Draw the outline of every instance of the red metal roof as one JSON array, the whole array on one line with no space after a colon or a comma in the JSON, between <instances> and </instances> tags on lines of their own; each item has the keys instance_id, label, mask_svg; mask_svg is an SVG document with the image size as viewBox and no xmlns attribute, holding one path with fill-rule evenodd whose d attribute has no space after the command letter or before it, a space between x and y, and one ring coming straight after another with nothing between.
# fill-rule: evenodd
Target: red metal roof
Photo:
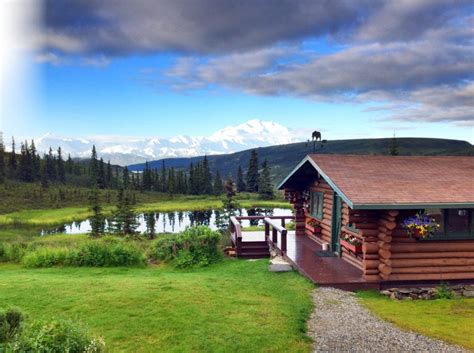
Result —
<instances>
[{"instance_id":1,"label":"red metal roof","mask_svg":"<svg viewBox=\"0 0 474 353\"><path fill-rule=\"evenodd\" d=\"M350 200L353 206L372 205L464 204L468 207L474 207L474 157L422 156L386 156L354 155L322 155L314 154L308 156L322 173L328 179Z\"/></svg>"}]
</instances>

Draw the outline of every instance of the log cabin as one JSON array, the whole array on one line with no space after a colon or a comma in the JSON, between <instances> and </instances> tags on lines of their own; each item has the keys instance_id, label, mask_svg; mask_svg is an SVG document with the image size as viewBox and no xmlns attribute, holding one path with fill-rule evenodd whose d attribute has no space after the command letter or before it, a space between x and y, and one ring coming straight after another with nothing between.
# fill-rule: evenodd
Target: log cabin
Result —
<instances>
[{"instance_id":1,"label":"log cabin","mask_svg":"<svg viewBox=\"0 0 474 353\"><path fill-rule=\"evenodd\" d=\"M305 157L280 184L278 188L285 191L285 196L293 205L295 212L295 237L299 239L308 238L315 243L329 248L330 252L359 271L364 282L376 284L375 288L381 288L383 283L422 283L446 281L451 282L466 281L470 283L474 280L474 157L420 156L329 155L313 154ZM425 238L410 237L403 224L404 220L421 212L430 216L439 226L432 236Z\"/></svg>"}]
</instances>

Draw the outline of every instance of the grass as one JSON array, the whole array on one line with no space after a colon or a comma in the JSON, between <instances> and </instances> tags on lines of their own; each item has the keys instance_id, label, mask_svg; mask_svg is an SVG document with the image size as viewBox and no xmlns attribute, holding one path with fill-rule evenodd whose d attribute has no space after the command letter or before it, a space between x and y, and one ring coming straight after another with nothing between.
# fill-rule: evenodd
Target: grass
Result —
<instances>
[{"instance_id":1,"label":"grass","mask_svg":"<svg viewBox=\"0 0 474 353\"><path fill-rule=\"evenodd\" d=\"M11 225L25 225L43 227L59 225L85 219L91 216L87 203L78 201L78 206L65 206L35 209L33 208L20 210L8 213L0 214L0 225L4 226ZM137 212L160 212L183 211L190 211L214 209L218 209L222 207L222 197L214 196L173 195L154 193L142 194L137 193L137 205L134 207ZM254 194L242 193L235 198L242 208L251 208L255 207L266 208L291 208L290 204L283 200L261 200ZM114 210L114 206L104 201L104 213L109 214ZM107 196L102 195L102 200L110 199L111 195ZM85 190L81 190L82 194L86 194ZM74 195L76 191L70 191ZM40 202L38 206L44 206Z\"/></svg>"},{"instance_id":2,"label":"grass","mask_svg":"<svg viewBox=\"0 0 474 353\"><path fill-rule=\"evenodd\" d=\"M376 292L359 292L358 296L363 304L369 309L383 319L389 321L402 328L414 331L474 350L474 299L442 299L423 301L419 300L415 301L394 301Z\"/></svg>"},{"instance_id":3,"label":"grass","mask_svg":"<svg viewBox=\"0 0 474 353\"><path fill-rule=\"evenodd\" d=\"M310 293L313 287L310 283L294 272L279 274L267 272L267 260L251 261L227 260L222 263L205 268L187 271L178 271L164 266L141 269L133 268L98 269L62 268L34 270L21 268L15 265L0 265L0 304L20 307L31 318L71 317L89 325L94 333L104 337L109 351L118 352L287 352L290 347L292 352L310 352L311 341L305 335L305 324L312 307Z\"/></svg>"}]
</instances>

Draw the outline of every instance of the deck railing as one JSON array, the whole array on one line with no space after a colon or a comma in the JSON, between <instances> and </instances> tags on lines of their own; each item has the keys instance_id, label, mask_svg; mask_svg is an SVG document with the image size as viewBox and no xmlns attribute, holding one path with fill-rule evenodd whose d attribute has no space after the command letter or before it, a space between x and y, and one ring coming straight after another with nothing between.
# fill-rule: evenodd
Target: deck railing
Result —
<instances>
[{"instance_id":1,"label":"deck railing","mask_svg":"<svg viewBox=\"0 0 474 353\"><path fill-rule=\"evenodd\" d=\"M284 226L284 219L282 219L282 225L280 225L274 220L268 217L264 217L265 227L265 238L269 245L274 248L279 249L283 256L287 250L287 230ZM278 240L278 233L280 233L280 243ZM269 237L271 232L271 238Z\"/></svg>"},{"instance_id":2,"label":"deck railing","mask_svg":"<svg viewBox=\"0 0 474 353\"><path fill-rule=\"evenodd\" d=\"M294 219L294 216L231 216L229 227L232 241L236 249L237 256L242 255L242 244L243 240L242 231L242 227L240 221L245 220L263 220L265 228L265 239L270 246L277 249L284 254L287 250L287 237L286 220ZM278 240L278 234L280 234L280 243ZM272 236L270 239L270 232Z\"/></svg>"}]
</instances>

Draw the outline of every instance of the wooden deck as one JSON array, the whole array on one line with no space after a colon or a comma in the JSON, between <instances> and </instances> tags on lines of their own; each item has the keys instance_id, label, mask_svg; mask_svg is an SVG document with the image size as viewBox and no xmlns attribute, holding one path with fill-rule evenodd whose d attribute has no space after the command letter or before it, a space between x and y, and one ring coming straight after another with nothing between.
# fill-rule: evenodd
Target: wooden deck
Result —
<instances>
[{"instance_id":1,"label":"wooden deck","mask_svg":"<svg viewBox=\"0 0 474 353\"><path fill-rule=\"evenodd\" d=\"M323 257L316 255L316 252L322 250L321 246L315 241L309 237L305 236L296 236L294 231L288 231L287 236L287 251L285 256L295 269L314 283L320 286L333 287L345 290L353 290L379 289L379 283L371 283L364 280L362 272L341 258L339 257ZM260 242L265 240L265 235L263 231L261 232L242 232L243 243L252 242Z\"/></svg>"}]
</instances>

